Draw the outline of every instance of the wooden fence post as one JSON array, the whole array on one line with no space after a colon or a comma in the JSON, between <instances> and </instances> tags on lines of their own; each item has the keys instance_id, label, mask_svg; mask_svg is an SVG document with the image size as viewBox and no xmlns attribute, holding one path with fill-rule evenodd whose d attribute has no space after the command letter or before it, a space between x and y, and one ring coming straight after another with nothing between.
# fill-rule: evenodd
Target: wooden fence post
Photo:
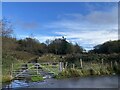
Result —
<instances>
[{"instance_id":1,"label":"wooden fence post","mask_svg":"<svg viewBox=\"0 0 120 90\"><path fill-rule=\"evenodd\" d=\"M80 58L80 67L83 68L82 58L81 60Z\"/></svg>"},{"instance_id":2,"label":"wooden fence post","mask_svg":"<svg viewBox=\"0 0 120 90\"><path fill-rule=\"evenodd\" d=\"M75 69L75 65L74 63L72 68Z\"/></svg>"},{"instance_id":3,"label":"wooden fence post","mask_svg":"<svg viewBox=\"0 0 120 90\"><path fill-rule=\"evenodd\" d=\"M65 65L65 69L67 69L68 62L66 62Z\"/></svg>"},{"instance_id":4,"label":"wooden fence post","mask_svg":"<svg viewBox=\"0 0 120 90\"><path fill-rule=\"evenodd\" d=\"M12 62L11 71L11 80L13 77L13 64Z\"/></svg>"},{"instance_id":5,"label":"wooden fence post","mask_svg":"<svg viewBox=\"0 0 120 90\"><path fill-rule=\"evenodd\" d=\"M101 62L102 60L102 65L104 65L104 60L102 58Z\"/></svg>"},{"instance_id":6,"label":"wooden fence post","mask_svg":"<svg viewBox=\"0 0 120 90\"><path fill-rule=\"evenodd\" d=\"M62 62L59 62L59 70L61 73L62 69Z\"/></svg>"},{"instance_id":7,"label":"wooden fence post","mask_svg":"<svg viewBox=\"0 0 120 90\"><path fill-rule=\"evenodd\" d=\"M115 66L118 66L118 64L116 60L115 62Z\"/></svg>"},{"instance_id":8,"label":"wooden fence post","mask_svg":"<svg viewBox=\"0 0 120 90\"><path fill-rule=\"evenodd\" d=\"M111 60L111 68L113 68L113 64Z\"/></svg>"}]
</instances>

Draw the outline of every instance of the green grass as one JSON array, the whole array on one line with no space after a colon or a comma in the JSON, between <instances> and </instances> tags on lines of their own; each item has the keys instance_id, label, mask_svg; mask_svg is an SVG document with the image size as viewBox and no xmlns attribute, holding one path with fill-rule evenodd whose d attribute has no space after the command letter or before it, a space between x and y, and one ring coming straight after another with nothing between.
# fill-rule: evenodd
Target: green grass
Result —
<instances>
[{"instance_id":1,"label":"green grass","mask_svg":"<svg viewBox=\"0 0 120 90\"><path fill-rule=\"evenodd\" d=\"M73 77L77 77L82 75L82 72L80 70L74 69L68 69L64 70L54 77L57 79L68 78Z\"/></svg>"},{"instance_id":2,"label":"green grass","mask_svg":"<svg viewBox=\"0 0 120 90\"><path fill-rule=\"evenodd\" d=\"M58 65L52 66L54 65L42 65L42 68L46 71L52 73L54 73L56 76L59 72L59 66Z\"/></svg>"},{"instance_id":3,"label":"green grass","mask_svg":"<svg viewBox=\"0 0 120 90\"><path fill-rule=\"evenodd\" d=\"M44 62L57 62L61 60L60 55L50 54L46 54L42 55L40 58L39 56L38 62L41 62L39 63Z\"/></svg>"},{"instance_id":4,"label":"green grass","mask_svg":"<svg viewBox=\"0 0 120 90\"><path fill-rule=\"evenodd\" d=\"M92 76L106 75L112 75L114 73L118 74L120 70L119 68L114 66L114 68L111 68L110 65L106 64L107 65L97 64L92 64L88 63L84 65L82 69L77 68L73 69L74 68L68 68L64 70L57 75L56 74L55 78L60 79L64 78L77 77L89 76L94 75Z\"/></svg>"},{"instance_id":5,"label":"green grass","mask_svg":"<svg viewBox=\"0 0 120 90\"><path fill-rule=\"evenodd\" d=\"M38 76L33 76L31 77L31 81L34 82L43 81L44 80L42 76L36 75Z\"/></svg>"}]
</instances>

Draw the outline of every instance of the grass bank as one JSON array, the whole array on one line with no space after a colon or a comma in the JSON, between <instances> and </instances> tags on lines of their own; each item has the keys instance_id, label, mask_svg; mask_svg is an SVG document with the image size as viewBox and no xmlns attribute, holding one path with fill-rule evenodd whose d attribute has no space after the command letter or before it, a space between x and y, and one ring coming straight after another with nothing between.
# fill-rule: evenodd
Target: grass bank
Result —
<instances>
[{"instance_id":1,"label":"grass bank","mask_svg":"<svg viewBox=\"0 0 120 90\"><path fill-rule=\"evenodd\" d=\"M90 76L94 76L107 75L120 74L120 68L119 70L120 66L116 66L110 67L110 65L104 65L94 64L96 65L91 65L90 67L89 64L87 68L87 66L83 68L79 69L81 68L74 68L76 69L70 68L65 69L57 75L54 77L57 79L69 78L74 77L79 77Z\"/></svg>"}]
</instances>

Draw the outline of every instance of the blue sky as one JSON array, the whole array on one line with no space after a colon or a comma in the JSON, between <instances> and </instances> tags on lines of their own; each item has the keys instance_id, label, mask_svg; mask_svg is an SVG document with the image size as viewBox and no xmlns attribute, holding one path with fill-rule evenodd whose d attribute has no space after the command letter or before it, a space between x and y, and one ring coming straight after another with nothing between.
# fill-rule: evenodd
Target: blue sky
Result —
<instances>
[{"instance_id":1,"label":"blue sky","mask_svg":"<svg viewBox=\"0 0 120 90\"><path fill-rule=\"evenodd\" d=\"M30 36L31 34L41 42L43 42L47 39L51 39L52 40L56 38L61 38L59 37L65 36L69 42L76 43L77 43L82 46L86 49L88 50L92 49L95 45L100 44L106 41L111 40L116 40L118 37L118 28L117 19L118 21L117 3L110 2L103 3L101 2L97 3L90 2L92 3L84 2L75 2L77 3L69 2L55 2L57 3L49 2L51 3L45 2L46 3L40 2L35 3L31 2L8 2L4 2L2 8L2 16L6 18L12 22L14 27L14 33L17 38L24 38Z\"/></svg>"}]
</instances>

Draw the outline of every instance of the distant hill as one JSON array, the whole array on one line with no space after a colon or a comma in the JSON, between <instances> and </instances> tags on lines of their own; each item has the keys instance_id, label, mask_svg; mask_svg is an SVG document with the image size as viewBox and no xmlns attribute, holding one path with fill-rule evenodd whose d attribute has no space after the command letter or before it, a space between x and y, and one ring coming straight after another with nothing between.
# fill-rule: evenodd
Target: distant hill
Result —
<instances>
[{"instance_id":1,"label":"distant hill","mask_svg":"<svg viewBox=\"0 0 120 90\"><path fill-rule=\"evenodd\" d=\"M120 40L116 40L114 41L108 41L100 45L95 46L94 49L89 51L90 53L94 53L105 54L120 53Z\"/></svg>"}]
</instances>

